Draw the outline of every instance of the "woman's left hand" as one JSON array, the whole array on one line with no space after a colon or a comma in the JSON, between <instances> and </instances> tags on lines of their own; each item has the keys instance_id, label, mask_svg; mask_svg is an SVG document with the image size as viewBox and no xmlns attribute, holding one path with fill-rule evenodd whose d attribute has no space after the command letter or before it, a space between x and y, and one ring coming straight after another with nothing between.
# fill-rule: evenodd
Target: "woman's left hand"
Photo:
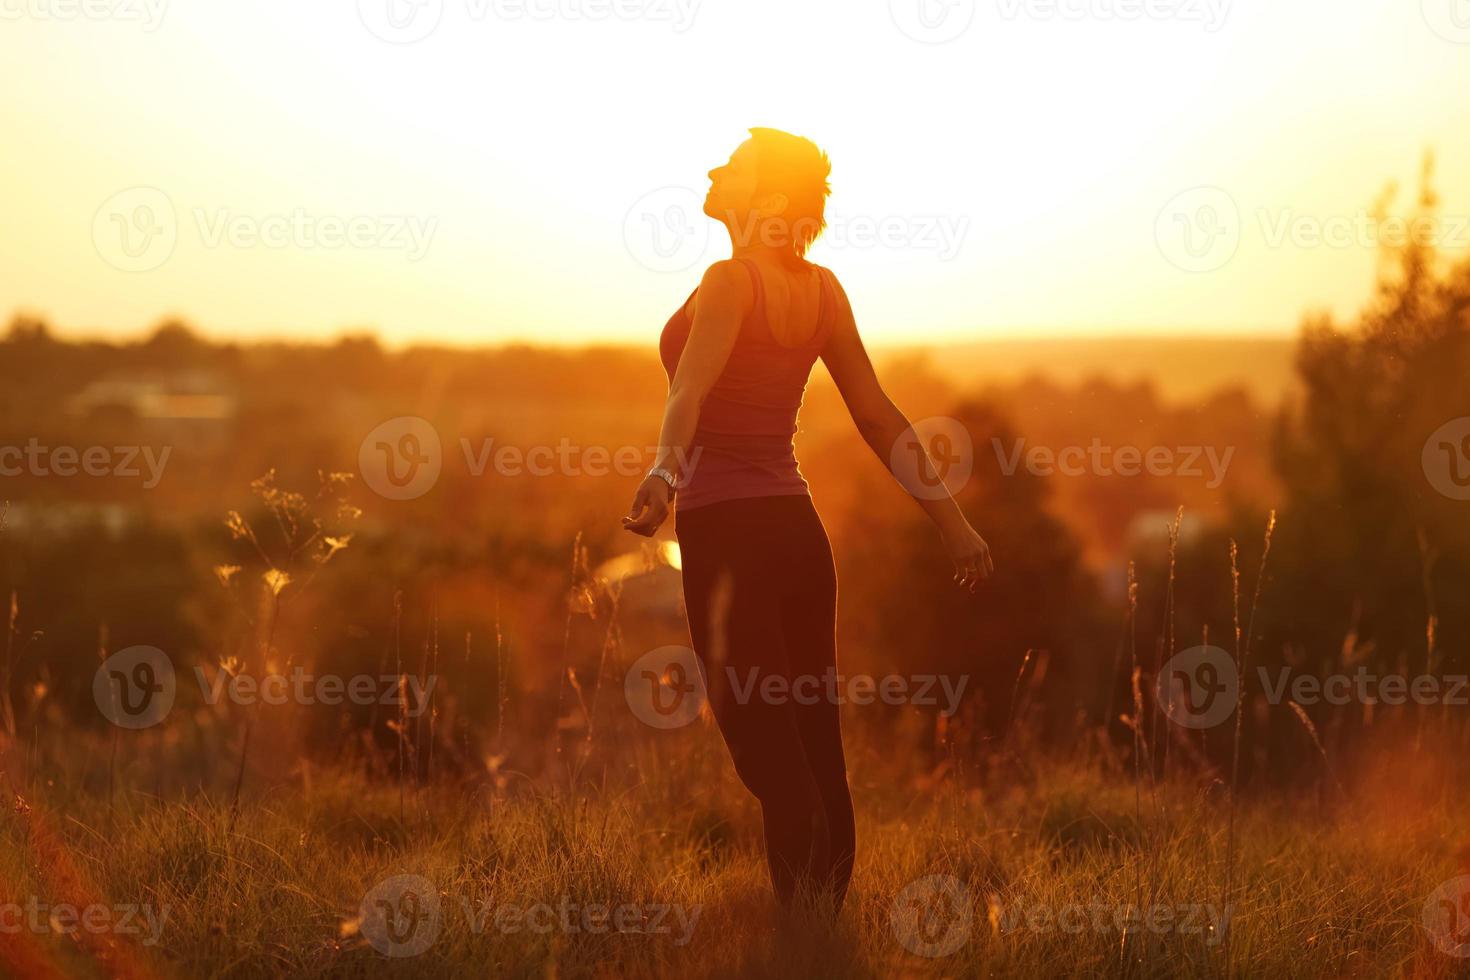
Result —
<instances>
[{"instance_id":1,"label":"woman's left hand","mask_svg":"<svg viewBox=\"0 0 1470 980\"><path fill-rule=\"evenodd\" d=\"M955 566L955 582L973 592L979 583L993 574L994 568L988 543L966 523L961 527L942 535L946 549Z\"/></svg>"},{"instance_id":2,"label":"woman's left hand","mask_svg":"<svg viewBox=\"0 0 1470 980\"><path fill-rule=\"evenodd\" d=\"M639 486L628 515L621 519L625 529L641 535L651 537L668 517L670 503L672 499L672 488L661 478L650 476Z\"/></svg>"}]
</instances>

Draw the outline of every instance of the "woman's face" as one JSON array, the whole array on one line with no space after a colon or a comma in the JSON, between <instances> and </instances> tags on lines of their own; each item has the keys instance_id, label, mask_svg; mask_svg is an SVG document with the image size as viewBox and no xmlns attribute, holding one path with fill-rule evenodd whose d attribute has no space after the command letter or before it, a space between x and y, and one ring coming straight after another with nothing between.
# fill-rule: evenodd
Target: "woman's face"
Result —
<instances>
[{"instance_id":1,"label":"woman's face","mask_svg":"<svg viewBox=\"0 0 1470 980\"><path fill-rule=\"evenodd\" d=\"M727 221L732 217L742 218L748 215L754 205L757 177L757 152L753 140L747 140L736 149L727 163L709 172L711 184L704 206L705 214L718 220Z\"/></svg>"}]
</instances>

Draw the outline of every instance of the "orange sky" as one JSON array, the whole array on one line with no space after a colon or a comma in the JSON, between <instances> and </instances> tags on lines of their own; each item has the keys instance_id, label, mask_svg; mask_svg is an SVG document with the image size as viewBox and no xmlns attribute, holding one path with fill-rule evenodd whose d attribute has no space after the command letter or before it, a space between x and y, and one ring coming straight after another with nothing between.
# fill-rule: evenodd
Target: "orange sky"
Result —
<instances>
[{"instance_id":1,"label":"orange sky","mask_svg":"<svg viewBox=\"0 0 1470 980\"><path fill-rule=\"evenodd\" d=\"M1379 229L1366 214L1388 180L1413 184L1422 150L1436 147L1447 222L1432 232L1452 247L1470 245L1470 19L1465 0L864 0L348 0L324 5L272 0L243 5L115 0L0 0L0 80L7 90L6 221L0 224L0 313L37 312L65 332L132 334L177 313L211 336L325 336L370 327L392 342L648 342L726 242L693 204L748 125L771 125L811 135L833 155L832 230L812 256L840 274L874 343L1103 332L1289 332L1309 308L1350 315L1367 294Z\"/></svg>"}]
</instances>

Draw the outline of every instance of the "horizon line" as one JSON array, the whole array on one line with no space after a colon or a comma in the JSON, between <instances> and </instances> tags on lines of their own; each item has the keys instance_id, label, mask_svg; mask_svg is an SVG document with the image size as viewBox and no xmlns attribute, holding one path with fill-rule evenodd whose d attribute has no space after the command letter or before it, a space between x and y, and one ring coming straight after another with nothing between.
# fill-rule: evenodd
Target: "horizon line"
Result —
<instances>
[{"instance_id":1,"label":"horizon line","mask_svg":"<svg viewBox=\"0 0 1470 980\"><path fill-rule=\"evenodd\" d=\"M42 323L53 338L69 343L98 343L124 345L144 343L166 325L179 324L200 340L216 346L332 346L349 339L371 339L387 352L419 349L486 350L520 348L557 350L600 349L624 350L656 347L656 336L651 333L646 341L628 337L574 340L513 335L470 342L433 336L408 340L393 339L374 328L341 328L332 332L267 332L231 335L201 328L186 317L171 314L159 317L151 327L115 334L87 328L59 327L42 315L19 308L9 318L10 325L27 320ZM1010 328L1000 333L987 332L974 336L935 336L895 339L864 335L864 345L870 349L896 350L1012 343L1147 342L1193 341L1200 342L1291 342L1300 338L1302 323L1289 328L1159 328L1135 327L1115 329L1066 327L1044 328Z\"/></svg>"}]
</instances>

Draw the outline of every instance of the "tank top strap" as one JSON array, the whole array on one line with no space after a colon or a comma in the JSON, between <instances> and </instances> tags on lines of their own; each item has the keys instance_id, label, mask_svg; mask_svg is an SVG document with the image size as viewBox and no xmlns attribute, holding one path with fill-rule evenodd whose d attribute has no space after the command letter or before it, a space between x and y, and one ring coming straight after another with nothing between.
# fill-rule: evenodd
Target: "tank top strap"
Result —
<instances>
[{"instance_id":1,"label":"tank top strap","mask_svg":"<svg viewBox=\"0 0 1470 980\"><path fill-rule=\"evenodd\" d=\"M757 265L751 260L742 257L739 261L748 269L753 284L754 298L752 310L752 316L759 319L763 324L766 320L766 304L763 283Z\"/></svg>"},{"instance_id":2,"label":"tank top strap","mask_svg":"<svg viewBox=\"0 0 1470 980\"><path fill-rule=\"evenodd\" d=\"M821 291L820 296L820 309L818 321L818 335L824 335L832 329L836 319L838 308L838 304L831 271L824 267L818 266Z\"/></svg>"}]
</instances>

